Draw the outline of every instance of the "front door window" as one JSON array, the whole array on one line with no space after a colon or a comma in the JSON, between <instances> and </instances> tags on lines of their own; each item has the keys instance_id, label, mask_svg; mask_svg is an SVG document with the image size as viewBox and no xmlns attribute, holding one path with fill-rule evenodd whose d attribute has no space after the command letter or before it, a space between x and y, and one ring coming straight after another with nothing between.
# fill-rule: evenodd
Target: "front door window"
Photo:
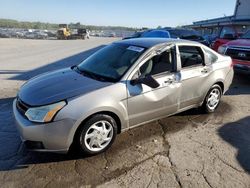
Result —
<instances>
[{"instance_id":1,"label":"front door window","mask_svg":"<svg viewBox=\"0 0 250 188\"><path fill-rule=\"evenodd\" d=\"M153 76L160 75L164 73L166 74L172 72L174 69L174 60L173 53L170 52L172 51L166 51L158 55L157 55L150 59L139 68L141 69L139 69L141 77L143 77L147 75L151 75Z\"/></svg>"}]
</instances>

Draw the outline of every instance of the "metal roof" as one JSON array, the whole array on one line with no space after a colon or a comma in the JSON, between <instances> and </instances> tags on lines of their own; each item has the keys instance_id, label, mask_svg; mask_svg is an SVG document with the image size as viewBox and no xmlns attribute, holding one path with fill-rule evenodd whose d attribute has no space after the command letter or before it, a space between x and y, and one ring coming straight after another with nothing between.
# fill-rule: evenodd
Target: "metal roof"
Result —
<instances>
[{"instance_id":1,"label":"metal roof","mask_svg":"<svg viewBox=\"0 0 250 188\"><path fill-rule=\"evenodd\" d=\"M204 20L193 22L193 24L191 25L187 25L184 27L189 27L193 28L200 27L212 27L216 26L233 25L250 25L250 11L249 13L250 5L250 0L236 0L236 4L235 8L234 15L230 16L226 16L217 18Z\"/></svg>"}]
</instances>

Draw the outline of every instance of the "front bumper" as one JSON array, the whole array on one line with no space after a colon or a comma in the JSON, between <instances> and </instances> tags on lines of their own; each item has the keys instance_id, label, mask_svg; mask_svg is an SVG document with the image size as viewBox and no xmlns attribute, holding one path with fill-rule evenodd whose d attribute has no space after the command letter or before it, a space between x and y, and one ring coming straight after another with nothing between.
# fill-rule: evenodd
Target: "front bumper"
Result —
<instances>
[{"instance_id":1,"label":"front bumper","mask_svg":"<svg viewBox=\"0 0 250 188\"><path fill-rule=\"evenodd\" d=\"M234 69L232 68L230 68L230 70L227 75L224 82L224 94L228 91L231 84L232 84L234 75Z\"/></svg>"},{"instance_id":2,"label":"front bumper","mask_svg":"<svg viewBox=\"0 0 250 188\"><path fill-rule=\"evenodd\" d=\"M20 134L22 141L26 142L40 143L42 147L36 147L38 148L33 147L32 150L37 151L64 153L66 153L69 149L71 144L70 133L73 126L75 122L75 120L71 119L64 119L48 123L42 124L32 122L28 120L17 110L16 103L16 98L13 103L13 109L14 115L16 122L16 126Z\"/></svg>"},{"instance_id":3,"label":"front bumper","mask_svg":"<svg viewBox=\"0 0 250 188\"><path fill-rule=\"evenodd\" d=\"M233 59L233 61L234 69L237 70L248 72L250 72L250 62L248 61L244 61Z\"/></svg>"}]
</instances>

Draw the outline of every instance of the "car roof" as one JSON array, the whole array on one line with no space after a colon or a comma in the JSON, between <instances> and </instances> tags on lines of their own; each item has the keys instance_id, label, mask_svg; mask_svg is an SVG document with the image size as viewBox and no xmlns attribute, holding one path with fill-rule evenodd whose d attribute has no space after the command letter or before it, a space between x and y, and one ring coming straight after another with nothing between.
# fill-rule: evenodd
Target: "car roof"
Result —
<instances>
[{"instance_id":1,"label":"car roof","mask_svg":"<svg viewBox=\"0 0 250 188\"><path fill-rule=\"evenodd\" d=\"M128 39L115 42L113 43L118 44L123 44L137 46L146 48L150 48L157 45L164 44L178 44L179 43L183 44L196 45L200 45L200 43L192 41L179 39L163 38L135 38L131 39Z\"/></svg>"}]
</instances>

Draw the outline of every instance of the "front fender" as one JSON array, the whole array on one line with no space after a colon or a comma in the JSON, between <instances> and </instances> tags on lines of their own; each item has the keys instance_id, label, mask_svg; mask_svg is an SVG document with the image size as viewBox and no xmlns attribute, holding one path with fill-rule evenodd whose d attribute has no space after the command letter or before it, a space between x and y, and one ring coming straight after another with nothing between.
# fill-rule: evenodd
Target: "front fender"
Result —
<instances>
[{"instance_id":1,"label":"front fender","mask_svg":"<svg viewBox=\"0 0 250 188\"><path fill-rule=\"evenodd\" d=\"M67 143L70 145L72 143L75 133L78 128L86 118L90 117L91 115L105 111L106 112L111 112L117 115L120 120L121 124L121 129L127 128L129 124L128 120L127 107L127 98L126 85L123 83L117 83L106 87L78 97L68 99L68 104L59 113L56 118L59 119L64 119L70 117L76 120L75 124L72 127L70 131Z\"/></svg>"}]
</instances>

